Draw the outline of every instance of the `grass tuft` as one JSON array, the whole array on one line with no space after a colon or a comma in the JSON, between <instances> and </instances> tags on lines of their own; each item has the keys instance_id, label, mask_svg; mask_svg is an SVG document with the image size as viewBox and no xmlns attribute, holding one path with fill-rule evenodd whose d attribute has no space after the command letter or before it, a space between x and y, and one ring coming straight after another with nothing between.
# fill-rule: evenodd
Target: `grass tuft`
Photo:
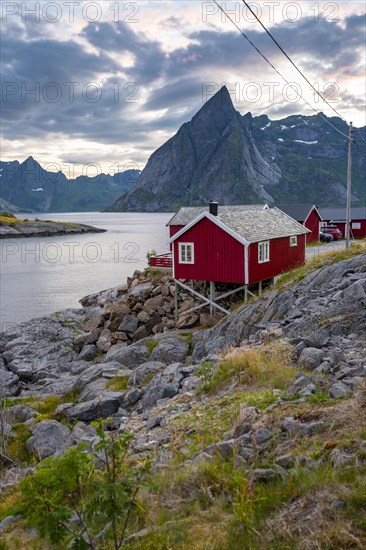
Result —
<instances>
[{"instance_id":1,"label":"grass tuft","mask_svg":"<svg viewBox=\"0 0 366 550\"><path fill-rule=\"evenodd\" d=\"M127 389L127 383L129 378L128 374L123 376L116 376L108 380L107 384L106 385L106 389L114 391L123 391Z\"/></svg>"},{"instance_id":2,"label":"grass tuft","mask_svg":"<svg viewBox=\"0 0 366 550\"><path fill-rule=\"evenodd\" d=\"M294 366L292 366L290 356L290 348L281 343L276 343L265 347L242 349L235 350L228 354L219 364L217 369L213 374L209 381L205 380L204 391L211 393L216 393L228 381L235 377L237 381L243 384L255 384L263 387L267 387L279 389L284 389L294 377L296 370Z\"/></svg>"}]
</instances>

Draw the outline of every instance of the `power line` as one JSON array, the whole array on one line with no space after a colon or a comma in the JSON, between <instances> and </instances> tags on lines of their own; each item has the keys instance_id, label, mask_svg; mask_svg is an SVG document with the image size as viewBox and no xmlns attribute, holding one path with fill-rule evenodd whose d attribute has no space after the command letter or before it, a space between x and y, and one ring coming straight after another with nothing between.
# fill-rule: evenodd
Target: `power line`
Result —
<instances>
[{"instance_id":1,"label":"power line","mask_svg":"<svg viewBox=\"0 0 366 550\"><path fill-rule=\"evenodd\" d=\"M314 86L296 64L290 57L284 49L279 43L258 17L246 1L247 0L241 0L247 8L252 14L267 34L272 40L288 60L298 72L305 80L316 94L334 111L336 115L346 122L348 122L344 118L327 100Z\"/></svg>"},{"instance_id":2,"label":"power line","mask_svg":"<svg viewBox=\"0 0 366 550\"><path fill-rule=\"evenodd\" d=\"M217 0L213 0L218 7L221 11L230 21L237 29L240 33L250 44L257 52L271 67L286 83L289 86L297 93L299 93L298 89L294 88L294 87L281 73L271 62L259 49L237 24L231 17L222 7ZM300 94L301 99L321 118L334 129L344 137L348 140L350 137L337 128L325 117L320 113Z\"/></svg>"}]
</instances>

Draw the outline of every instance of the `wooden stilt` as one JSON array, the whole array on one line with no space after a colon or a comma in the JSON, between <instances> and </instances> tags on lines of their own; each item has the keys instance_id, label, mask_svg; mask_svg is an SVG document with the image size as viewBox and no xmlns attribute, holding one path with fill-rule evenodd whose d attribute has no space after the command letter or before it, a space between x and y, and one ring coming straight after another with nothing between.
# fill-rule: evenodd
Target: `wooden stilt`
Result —
<instances>
[{"instance_id":1,"label":"wooden stilt","mask_svg":"<svg viewBox=\"0 0 366 550\"><path fill-rule=\"evenodd\" d=\"M178 286L176 282L175 283L175 320L177 323L179 315L178 314Z\"/></svg>"},{"instance_id":2,"label":"wooden stilt","mask_svg":"<svg viewBox=\"0 0 366 550\"><path fill-rule=\"evenodd\" d=\"M214 303L215 301L215 282L210 282L210 315L213 315L214 311L213 301Z\"/></svg>"},{"instance_id":3,"label":"wooden stilt","mask_svg":"<svg viewBox=\"0 0 366 550\"><path fill-rule=\"evenodd\" d=\"M259 287L258 291L259 297L262 293L262 281L259 282Z\"/></svg>"},{"instance_id":4,"label":"wooden stilt","mask_svg":"<svg viewBox=\"0 0 366 550\"><path fill-rule=\"evenodd\" d=\"M248 299L248 287L249 286L245 285L244 290L244 302L247 303Z\"/></svg>"}]
</instances>

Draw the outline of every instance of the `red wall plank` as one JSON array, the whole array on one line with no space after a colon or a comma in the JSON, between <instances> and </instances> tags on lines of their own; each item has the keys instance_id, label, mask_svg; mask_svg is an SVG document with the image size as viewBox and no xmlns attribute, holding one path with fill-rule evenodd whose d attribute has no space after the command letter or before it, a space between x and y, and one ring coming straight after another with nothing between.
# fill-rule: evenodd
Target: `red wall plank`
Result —
<instances>
[{"instance_id":1,"label":"red wall plank","mask_svg":"<svg viewBox=\"0 0 366 550\"><path fill-rule=\"evenodd\" d=\"M244 246L205 217L203 219L174 241L175 277L179 279L186 279L244 284ZM195 242L195 247L194 251L195 259L195 264L179 264L178 242Z\"/></svg>"},{"instance_id":2,"label":"red wall plank","mask_svg":"<svg viewBox=\"0 0 366 550\"><path fill-rule=\"evenodd\" d=\"M311 233L307 234L306 239L308 243L318 241L319 239L320 218L314 208L304 224L306 228L311 230Z\"/></svg>"},{"instance_id":3,"label":"red wall plank","mask_svg":"<svg viewBox=\"0 0 366 550\"><path fill-rule=\"evenodd\" d=\"M249 246L249 256L248 260L249 266L249 284L251 285L263 280L272 278L282 273L290 270L297 266L305 264L305 235L300 235L296 238L298 243L296 247L290 247L290 237L286 237L278 239L274 239L270 241L270 262L258 263L258 243L254 243Z\"/></svg>"}]
</instances>

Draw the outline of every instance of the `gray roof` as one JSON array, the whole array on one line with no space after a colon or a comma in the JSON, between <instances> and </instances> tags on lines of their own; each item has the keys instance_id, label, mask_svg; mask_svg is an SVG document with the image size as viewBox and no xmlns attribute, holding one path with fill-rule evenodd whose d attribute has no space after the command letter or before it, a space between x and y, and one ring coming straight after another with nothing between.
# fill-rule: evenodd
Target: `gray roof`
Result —
<instances>
[{"instance_id":1,"label":"gray roof","mask_svg":"<svg viewBox=\"0 0 366 550\"><path fill-rule=\"evenodd\" d=\"M346 208L337 208L319 207L319 211L324 221L344 221L345 223L346 217ZM366 205L358 207L351 207L351 220L366 220Z\"/></svg>"},{"instance_id":2,"label":"gray roof","mask_svg":"<svg viewBox=\"0 0 366 550\"><path fill-rule=\"evenodd\" d=\"M291 204L289 205L275 205L280 209L291 217L300 222L304 222L307 218L314 207L314 204Z\"/></svg>"},{"instance_id":3,"label":"gray roof","mask_svg":"<svg viewBox=\"0 0 366 550\"><path fill-rule=\"evenodd\" d=\"M277 208L269 208L262 205L235 205L231 206L219 206L217 219L223 223L240 237L250 242L254 242L294 235L300 235L310 232L306 228ZM191 222L203 212L208 212L208 207L184 207L167 223L170 225L186 225Z\"/></svg>"}]
</instances>

